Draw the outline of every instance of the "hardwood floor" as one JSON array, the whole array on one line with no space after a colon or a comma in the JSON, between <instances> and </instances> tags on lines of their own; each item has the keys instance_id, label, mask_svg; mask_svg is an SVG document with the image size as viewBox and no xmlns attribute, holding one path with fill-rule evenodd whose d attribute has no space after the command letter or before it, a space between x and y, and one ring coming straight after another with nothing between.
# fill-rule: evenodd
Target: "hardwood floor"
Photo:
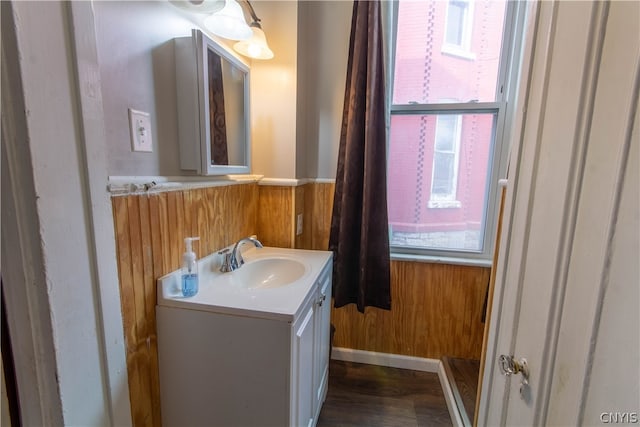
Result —
<instances>
[{"instance_id":1,"label":"hardwood floor","mask_svg":"<svg viewBox=\"0 0 640 427\"><path fill-rule=\"evenodd\" d=\"M386 427L421 426L452 426L451 421L442 389L437 374L425 372L330 360L328 395L321 411L317 427L349 426Z\"/></svg>"}]
</instances>

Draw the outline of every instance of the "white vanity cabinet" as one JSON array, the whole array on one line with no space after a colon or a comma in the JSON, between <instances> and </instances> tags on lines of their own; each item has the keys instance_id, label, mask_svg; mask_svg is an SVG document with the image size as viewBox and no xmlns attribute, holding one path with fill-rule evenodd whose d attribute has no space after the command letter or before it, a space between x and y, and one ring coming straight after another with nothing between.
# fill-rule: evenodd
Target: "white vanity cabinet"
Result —
<instances>
[{"instance_id":1,"label":"white vanity cabinet","mask_svg":"<svg viewBox=\"0 0 640 427\"><path fill-rule=\"evenodd\" d=\"M323 251L307 251L289 250L316 258L308 264L310 272L298 283L277 289L255 292L247 297L247 304L263 295L274 296L273 310L242 309L240 302L235 308L225 303L224 296L207 288L206 278L201 277L200 292L193 298L166 297L173 278L159 279L158 287L157 323L162 422L164 427L193 425L222 426L315 426L327 392L330 330L331 277L332 269L331 254ZM277 309L278 301L290 297L299 298L290 312ZM253 255L265 252L256 251L244 256L249 264ZM217 305L206 302L218 300Z\"/></svg>"}]
</instances>

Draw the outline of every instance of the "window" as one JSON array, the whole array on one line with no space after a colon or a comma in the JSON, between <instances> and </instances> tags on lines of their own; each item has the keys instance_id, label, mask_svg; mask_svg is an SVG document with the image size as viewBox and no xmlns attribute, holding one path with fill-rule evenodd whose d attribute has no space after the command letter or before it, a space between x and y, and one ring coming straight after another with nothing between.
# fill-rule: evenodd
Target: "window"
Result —
<instances>
[{"instance_id":1,"label":"window","mask_svg":"<svg viewBox=\"0 0 640 427\"><path fill-rule=\"evenodd\" d=\"M447 5L444 36L444 43L443 50L447 50L455 54L455 50L465 51L469 51L472 31L473 3L468 0L448 0Z\"/></svg>"},{"instance_id":2,"label":"window","mask_svg":"<svg viewBox=\"0 0 640 427\"><path fill-rule=\"evenodd\" d=\"M509 84L515 73L518 54L509 35L522 33L514 31L516 20L522 13L519 3L502 0L485 0L475 6L473 0L428 0L420 1L400 0L396 3L395 20L391 114L389 141L388 191L390 238L393 253L458 257L468 259L490 260L497 213L497 180L505 174L507 145L503 141L509 96L516 91ZM451 53L450 49L468 51L466 56ZM472 32L472 22L479 23Z\"/></svg>"},{"instance_id":3,"label":"window","mask_svg":"<svg viewBox=\"0 0 640 427\"><path fill-rule=\"evenodd\" d=\"M430 198L428 208L441 208L460 207L460 202L456 200L458 166L459 162L460 132L460 127L461 115L438 115L436 121L434 148L432 171Z\"/></svg>"}]
</instances>

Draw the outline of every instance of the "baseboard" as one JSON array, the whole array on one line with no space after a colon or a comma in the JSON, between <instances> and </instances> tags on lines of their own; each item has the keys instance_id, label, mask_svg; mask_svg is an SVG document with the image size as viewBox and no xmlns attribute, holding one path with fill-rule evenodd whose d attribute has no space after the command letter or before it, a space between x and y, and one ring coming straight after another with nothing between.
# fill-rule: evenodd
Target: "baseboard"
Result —
<instances>
[{"instance_id":1,"label":"baseboard","mask_svg":"<svg viewBox=\"0 0 640 427\"><path fill-rule=\"evenodd\" d=\"M446 403L449 411L452 422L455 426L464 427L464 424L460 413L457 406L453 391L448 380L444 365L442 362L439 362L438 375L445 398Z\"/></svg>"},{"instance_id":2,"label":"baseboard","mask_svg":"<svg viewBox=\"0 0 640 427\"><path fill-rule=\"evenodd\" d=\"M453 393L446 376L443 364L440 360L401 355L360 350L346 348L334 347L332 350L331 358L335 360L354 362L397 368L437 373L443 392L449 413L453 424L459 427L463 427L462 419L458 411Z\"/></svg>"},{"instance_id":3,"label":"baseboard","mask_svg":"<svg viewBox=\"0 0 640 427\"><path fill-rule=\"evenodd\" d=\"M436 373L439 371L440 360L409 356L352 349L346 348L332 348L332 359L390 367Z\"/></svg>"}]
</instances>

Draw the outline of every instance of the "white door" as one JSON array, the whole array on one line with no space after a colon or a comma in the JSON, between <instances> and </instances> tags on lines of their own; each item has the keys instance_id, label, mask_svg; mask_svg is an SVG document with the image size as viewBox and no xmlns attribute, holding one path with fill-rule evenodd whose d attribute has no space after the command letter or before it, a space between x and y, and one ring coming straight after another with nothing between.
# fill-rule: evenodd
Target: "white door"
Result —
<instances>
[{"instance_id":1,"label":"white door","mask_svg":"<svg viewBox=\"0 0 640 427\"><path fill-rule=\"evenodd\" d=\"M638 417L638 346L638 134L637 111L640 76L640 2L566 2L539 2L530 8L516 129L519 136L514 142L500 253L496 268L497 280L477 425L560 425L599 424L615 417L633 419ZM528 385L521 386L522 375L503 376L496 361L501 354L527 359L529 371ZM624 351L612 345L611 336L625 339ZM595 380L611 382L609 390Z\"/></svg>"}]
</instances>

